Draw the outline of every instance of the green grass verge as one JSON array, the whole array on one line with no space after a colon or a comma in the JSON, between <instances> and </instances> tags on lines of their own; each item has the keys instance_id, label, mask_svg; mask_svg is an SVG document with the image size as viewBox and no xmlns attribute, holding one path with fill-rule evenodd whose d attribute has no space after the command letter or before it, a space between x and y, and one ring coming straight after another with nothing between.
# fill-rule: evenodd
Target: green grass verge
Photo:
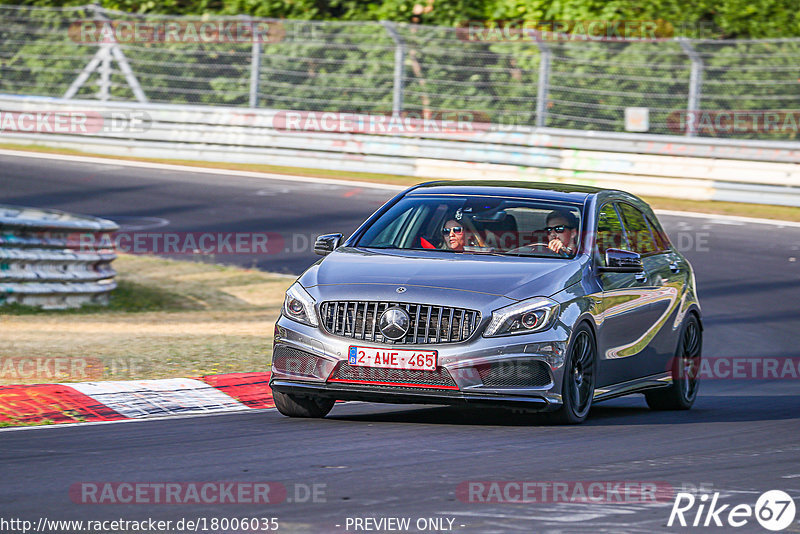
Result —
<instances>
[{"instance_id":1,"label":"green grass verge","mask_svg":"<svg viewBox=\"0 0 800 534\"><path fill-rule=\"evenodd\" d=\"M13 418L9 421L0 421L0 428L12 427L29 426L34 426L51 425L56 423L53 420L47 419L40 420L32 422L23 422Z\"/></svg>"},{"instance_id":2,"label":"green grass verge","mask_svg":"<svg viewBox=\"0 0 800 534\"><path fill-rule=\"evenodd\" d=\"M295 278L250 269L145 256L121 255L113 264L118 273L118 287L112 294L109 307L92 305L70 310L44 310L22 306L0 306L0 327L3 331L4 350L0 360L0 384L83 381L101 379L142 379L197 376L216 373L263 371L269 367L274 323L279 315L285 290ZM14 362L39 358L82 360L78 369L92 369L94 374L83 373L41 377L26 377L16 370Z\"/></svg>"},{"instance_id":3,"label":"green grass verge","mask_svg":"<svg viewBox=\"0 0 800 534\"><path fill-rule=\"evenodd\" d=\"M44 310L38 307L14 303L4 306L0 311L3 315L61 315L106 314L110 312L128 312L173 311L191 309L194 304L191 300L184 296L160 287L154 287L124 279L119 281L117 287L112 293L108 305L86 304L78 308L62 310Z\"/></svg>"}]
</instances>

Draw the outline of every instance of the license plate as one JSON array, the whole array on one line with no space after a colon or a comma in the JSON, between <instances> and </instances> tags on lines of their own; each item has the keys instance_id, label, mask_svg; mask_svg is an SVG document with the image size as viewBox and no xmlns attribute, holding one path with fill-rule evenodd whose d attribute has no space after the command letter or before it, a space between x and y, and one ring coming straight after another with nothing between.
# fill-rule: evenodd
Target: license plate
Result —
<instances>
[{"instance_id":1,"label":"license plate","mask_svg":"<svg viewBox=\"0 0 800 534\"><path fill-rule=\"evenodd\" d=\"M435 371L437 367L437 351L432 351L405 349L391 349L356 346L349 346L348 360L351 366L386 368L397 369Z\"/></svg>"}]
</instances>

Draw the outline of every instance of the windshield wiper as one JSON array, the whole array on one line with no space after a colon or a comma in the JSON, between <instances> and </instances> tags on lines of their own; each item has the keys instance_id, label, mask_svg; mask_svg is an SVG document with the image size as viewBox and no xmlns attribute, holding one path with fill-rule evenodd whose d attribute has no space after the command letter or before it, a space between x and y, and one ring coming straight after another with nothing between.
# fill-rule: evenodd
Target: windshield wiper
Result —
<instances>
[{"instance_id":1,"label":"windshield wiper","mask_svg":"<svg viewBox=\"0 0 800 534\"><path fill-rule=\"evenodd\" d=\"M465 253L479 255L485 255L502 256L506 254L504 254L499 252L493 251L462 251Z\"/></svg>"},{"instance_id":2,"label":"windshield wiper","mask_svg":"<svg viewBox=\"0 0 800 534\"><path fill-rule=\"evenodd\" d=\"M504 256L515 257L547 258L557 258L568 259L568 257L559 256L544 254L513 252L505 252L496 251L492 252L471 252L469 253L484 255Z\"/></svg>"}]
</instances>

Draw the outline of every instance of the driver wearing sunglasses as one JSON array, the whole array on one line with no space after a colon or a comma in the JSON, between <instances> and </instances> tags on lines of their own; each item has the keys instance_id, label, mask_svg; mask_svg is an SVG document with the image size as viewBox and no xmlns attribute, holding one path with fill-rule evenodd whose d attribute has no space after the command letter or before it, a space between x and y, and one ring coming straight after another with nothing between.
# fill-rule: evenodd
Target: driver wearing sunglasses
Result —
<instances>
[{"instance_id":1,"label":"driver wearing sunglasses","mask_svg":"<svg viewBox=\"0 0 800 534\"><path fill-rule=\"evenodd\" d=\"M554 252L566 255L571 255L575 253L576 249L576 241L578 230L578 223L577 219L573 214L566 211L558 210L554 210L547 216L545 231L547 232L548 248Z\"/></svg>"},{"instance_id":2,"label":"driver wearing sunglasses","mask_svg":"<svg viewBox=\"0 0 800 534\"><path fill-rule=\"evenodd\" d=\"M444 244L445 249L461 252L464 251L465 239L464 227L458 221L451 219L447 221L442 229Z\"/></svg>"}]
</instances>

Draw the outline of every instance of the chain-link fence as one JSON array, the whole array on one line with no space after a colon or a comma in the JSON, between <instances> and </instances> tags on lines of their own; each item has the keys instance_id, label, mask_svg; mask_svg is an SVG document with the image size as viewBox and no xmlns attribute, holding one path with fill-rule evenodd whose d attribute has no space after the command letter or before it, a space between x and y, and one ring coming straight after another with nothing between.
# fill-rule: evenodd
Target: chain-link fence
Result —
<instances>
[{"instance_id":1,"label":"chain-link fence","mask_svg":"<svg viewBox=\"0 0 800 534\"><path fill-rule=\"evenodd\" d=\"M800 123L800 39L719 41L679 39L573 39L564 35L551 39L524 33L499 38L454 28L373 22L358 23L254 19L239 17L163 17L131 15L90 6L64 9L0 6L0 93L5 94L284 109L372 113L406 112L427 115L456 111L471 113L478 120L502 124L607 131L626 131L626 108L647 108L646 130L650 133L797 140Z\"/></svg>"}]
</instances>

